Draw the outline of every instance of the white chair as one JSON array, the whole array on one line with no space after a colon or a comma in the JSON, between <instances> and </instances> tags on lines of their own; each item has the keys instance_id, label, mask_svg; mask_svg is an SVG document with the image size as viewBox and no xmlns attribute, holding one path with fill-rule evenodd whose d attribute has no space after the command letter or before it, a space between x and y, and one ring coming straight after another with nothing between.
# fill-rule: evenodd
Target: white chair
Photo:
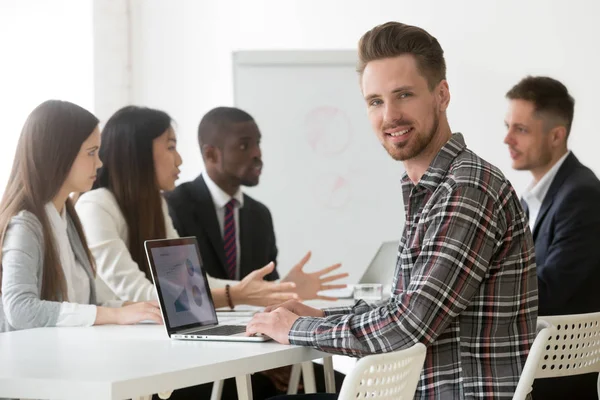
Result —
<instances>
[{"instance_id":1,"label":"white chair","mask_svg":"<svg viewBox=\"0 0 600 400\"><path fill-rule=\"evenodd\" d=\"M361 399L366 398L384 400L392 400L413 399L423 366L426 354L426 346L419 343L407 349L393 352L367 356L359 360L352 371L344 380L339 396L339 400Z\"/></svg>"},{"instance_id":2,"label":"white chair","mask_svg":"<svg viewBox=\"0 0 600 400\"><path fill-rule=\"evenodd\" d=\"M556 328L549 323L538 319L537 328L537 335L532 345L522 372L515 392L513 396L513 400L525 400L532 389L532 386L535 379L537 370L545 354L545 348L550 337L556 335Z\"/></svg>"},{"instance_id":3,"label":"white chair","mask_svg":"<svg viewBox=\"0 0 600 400\"><path fill-rule=\"evenodd\" d=\"M523 400L531 390L534 379L570 376L596 372L600 372L600 313L542 317L538 321L538 335L533 344L527 359L514 396L513 400Z\"/></svg>"}]
</instances>

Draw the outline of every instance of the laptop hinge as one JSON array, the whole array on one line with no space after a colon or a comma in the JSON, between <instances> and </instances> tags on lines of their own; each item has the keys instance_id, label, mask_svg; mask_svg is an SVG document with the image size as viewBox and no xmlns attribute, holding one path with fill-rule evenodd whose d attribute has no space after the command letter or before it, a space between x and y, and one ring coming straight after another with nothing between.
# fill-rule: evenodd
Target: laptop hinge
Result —
<instances>
[{"instance_id":1,"label":"laptop hinge","mask_svg":"<svg viewBox=\"0 0 600 400\"><path fill-rule=\"evenodd\" d=\"M183 330L173 332L172 334L188 334L199 331L204 330L207 328L214 327L218 325L216 324L212 324L210 325L202 326L198 327L190 328Z\"/></svg>"}]
</instances>

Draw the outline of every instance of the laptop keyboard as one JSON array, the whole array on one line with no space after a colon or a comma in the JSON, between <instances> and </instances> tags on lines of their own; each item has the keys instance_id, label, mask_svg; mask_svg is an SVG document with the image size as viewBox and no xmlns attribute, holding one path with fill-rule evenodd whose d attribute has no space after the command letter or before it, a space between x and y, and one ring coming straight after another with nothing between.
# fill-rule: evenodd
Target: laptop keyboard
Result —
<instances>
[{"instance_id":1,"label":"laptop keyboard","mask_svg":"<svg viewBox=\"0 0 600 400\"><path fill-rule=\"evenodd\" d=\"M197 332L196 334L200 335L223 336L228 336L237 334L242 333L246 331L246 326L240 325L224 325L220 326L217 326L213 328L208 329Z\"/></svg>"}]
</instances>

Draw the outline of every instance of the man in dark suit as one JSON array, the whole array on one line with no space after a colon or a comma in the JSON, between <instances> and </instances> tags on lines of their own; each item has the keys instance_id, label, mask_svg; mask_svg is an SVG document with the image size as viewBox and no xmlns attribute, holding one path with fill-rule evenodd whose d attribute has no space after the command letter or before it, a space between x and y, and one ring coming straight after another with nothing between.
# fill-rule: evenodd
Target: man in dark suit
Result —
<instances>
[{"instance_id":1,"label":"man in dark suit","mask_svg":"<svg viewBox=\"0 0 600 400\"><path fill-rule=\"evenodd\" d=\"M533 181L524 194L522 200L535 242L540 316L600 312L600 297L597 292L600 285L600 182L592 171L579 162L573 153L568 150L567 143L574 115L574 101L563 84L549 77L526 77L509 91L506 96L511 101L505 122L508 132L504 141L508 146L514 169L531 171ZM533 393L534 399L598 398L596 386L598 374L588 374L568 378L536 380Z\"/></svg>"},{"instance_id":2,"label":"man in dark suit","mask_svg":"<svg viewBox=\"0 0 600 400\"><path fill-rule=\"evenodd\" d=\"M207 113L199 123L198 138L206 170L193 181L181 184L172 192L166 195L174 225L180 236L197 236L206 272L211 276L222 279L240 280L251 272L272 262L276 263L277 249L272 217L267 207L241 191L242 186L257 186L263 166L260 144L261 134L256 123L248 113L236 108L218 107ZM329 283L347 277L348 273L326 275L342 265L336 264L312 273L306 273L303 269L310 257L310 251L292 268L283 280L296 283L296 291L302 299L333 299L317 294L322 290L342 288L346 285ZM278 279L279 275L276 269L266 278L270 280Z\"/></svg>"},{"instance_id":3,"label":"man in dark suit","mask_svg":"<svg viewBox=\"0 0 600 400\"><path fill-rule=\"evenodd\" d=\"M181 236L193 236L197 238L206 272L216 278L238 280L271 262L276 262L278 252L271 213L266 206L240 191L242 186L256 186L259 182L263 164L260 146L261 133L253 118L243 110L229 107L218 107L208 112L201 120L198 130L198 139L206 170L193 181L181 184L172 192L166 195L170 214L176 229ZM309 251L290 271L283 280L294 282L299 296L303 299L333 299L329 297L319 295L319 291L345 287L345 285L329 283L347 277L348 273L326 275L339 268L340 263L308 274L303 269L310 257ZM280 278L276 269L265 279L274 280ZM317 366L316 377L322 376L322 368ZM322 379L317 379L317 385L321 384ZM336 384L342 382L339 375ZM285 379L281 379L281 384L285 385ZM288 374L279 374L286 378Z\"/></svg>"},{"instance_id":4,"label":"man in dark suit","mask_svg":"<svg viewBox=\"0 0 600 400\"><path fill-rule=\"evenodd\" d=\"M277 250L272 218L270 212L266 206L243 193L237 188L232 197L236 202L235 207L238 214L239 238L240 247L239 271L236 267L230 276L226 257L222 223L219 219L216 209L226 208L230 195L224 191L208 176L201 174L193 181L184 183L167 195L170 213L176 229L181 236L197 236L206 272L215 278L239 280L251 272L277 259ZM280 277L276 269L264 279L275 280ZM215 200L211 193L215 193Z\"/></svg>"}]
</instances>

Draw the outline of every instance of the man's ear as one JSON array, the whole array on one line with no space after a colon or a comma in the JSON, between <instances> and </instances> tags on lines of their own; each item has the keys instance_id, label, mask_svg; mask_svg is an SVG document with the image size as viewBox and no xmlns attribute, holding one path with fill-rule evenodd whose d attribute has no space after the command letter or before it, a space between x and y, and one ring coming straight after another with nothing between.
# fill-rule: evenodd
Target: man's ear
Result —
<instances>
[{"instance_id":1,"label":"man's ear","mask_svg":"<svg viewBox=\"0 0 600 400\"><path fill-rule=\"evenodd\" d=\"M451 98L448 83L444 78L437 86L435 90L435 95L437 96L440 107L440 111L445 112L447 109Z\"/></svg>"},{"instance_id":2,"label":"man's ear","mask_svg":"<svg viewBox=\"0 0 600 400\"><path fill-rule=\"evenodd\" d=\"M567 138L567 131L566 127L562 125L559 125L551 129L550 133L551 141L553 147L564 146L562 145L566 144Z\"/></svg>"},{"instance_id":3,"label":"man's ear","mask_svg":"<svg viewBox=\"0 0 600 400\"><path fill-rule=\"evenodd\" d=\"M212 145L204 144L201 149L203 158L206 162L217 163L219 158L219 152L217 148Z\"/></svg>"}]
</instances>

